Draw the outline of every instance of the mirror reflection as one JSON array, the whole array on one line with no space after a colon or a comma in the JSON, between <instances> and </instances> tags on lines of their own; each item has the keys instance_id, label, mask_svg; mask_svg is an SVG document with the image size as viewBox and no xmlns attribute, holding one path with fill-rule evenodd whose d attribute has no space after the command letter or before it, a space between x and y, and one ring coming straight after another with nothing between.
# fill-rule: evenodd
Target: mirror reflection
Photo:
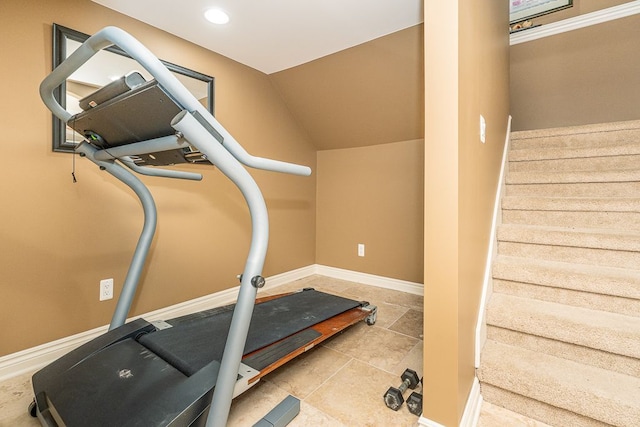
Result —
<instances>
[{"instance_id":1,"label":"mirror reflection","mask_svg":"<svg viewBox=\"0 0 640 427\"><path fill-rule=\"evenodd\" d=\"M73 114L79 113L83 111L79 104L80 100L104 86L132 72L137 72L146 80L153 79L139 64L117 48L110 48L99 52L69 77L64 85L59 88L55 94L57 98L66 109ZM181 82L207 109L213 113L213 78L177 65L162 61L167 67ZM54 24L54 68L79 47L89 36L59 25ZM74 147L85 138L76 132L54 116L53 133L53 151L72 152Z\"/></svg>"}]
</instances>

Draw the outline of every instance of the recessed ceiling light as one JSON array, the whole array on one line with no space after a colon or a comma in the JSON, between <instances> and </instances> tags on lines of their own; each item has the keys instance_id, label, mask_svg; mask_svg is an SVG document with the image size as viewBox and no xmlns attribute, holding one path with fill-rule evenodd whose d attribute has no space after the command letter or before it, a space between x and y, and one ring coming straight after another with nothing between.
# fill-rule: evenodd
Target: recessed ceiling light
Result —
<instances>
[{"instance_id":1,"label":"recessed ceiling light","mask_svg":"<svg viewBox=\"0 0 640 427\"><path fill-rule=\"evenodd\" d=\"M219 9L209 9L205 11L204 15L207 20L215 24L225 24L229 22L229 16L223 11Z\"/></svg>"}]
</instances>

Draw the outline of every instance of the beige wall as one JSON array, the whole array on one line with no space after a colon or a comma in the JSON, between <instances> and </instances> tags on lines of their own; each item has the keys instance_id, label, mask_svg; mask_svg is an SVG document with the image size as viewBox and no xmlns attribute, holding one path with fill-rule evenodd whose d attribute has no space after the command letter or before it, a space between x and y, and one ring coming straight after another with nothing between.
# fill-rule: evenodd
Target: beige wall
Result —
<instances>
[{"instance_id":1,"label":"beige wall","mask_svg":"<svg viewBox=\"0 0 640 427\"><path fill-rule=\"evenodd\" d=\"M418 139L422 139L424 135L424 86L423 25L416 25L296 67L272 74L271 78L296 118L309 133L317 149L322 150L366 146Z\"/></svg>"},{"instance_id":2,"label":"beige wall","mask_svg":"<svg viewBox=\"0 0 640 427\"><path fill-rule=\"evenodd\" d=\"M534 129L605 122L640 119L640 56L637 51L640 40L640 14L512 46L511 51L511 109L514 130ZM582 13L593 12L593 0L589 3L583 0ZM570 13L569 10L546 16L547 20L561 13ZM605 2L598 2L600 7L605 7ZM587 3L592 7L586 9Z\"/></svg>"},{"instance_id":3,"label":"beige wall","mask_svg":"<svg viewBox=\"0 0 640 427\"><path fill-rule=\"evenodd\" d=\"M446 2L425 1L425 259L424 276L425 284L424 355L425 399L424 416L446 426L456 426L461 418L474 377L474 351L475 329L488 246L492 211L509 114L509 44L506 28L508 20L508 3L491 0L459 0ZM487 125L487 139L484 145L479 140L479 114L485 117Z\"/></svg>"},{"instance_id":4,"label":"beige wall","mask_svg":"<svg viewBox=\"0 0 640 427\"><path fill-rule=\"evenodd\" d=\"M423 279L423 190L424 140L413 140L374 146L322 151L318 151L317 200L317 263L324 265L420 283ZM357 243L365 244L365 257L358 257L357 251Z\"/></svg>"},{"instance_id":5,"label":"beige wall","mask_svg":"<svg viewBox=\"0 0 640 427\"><path fill-rule=\"evenodd\" d=\"M90 34L107 25L118 25L138 38L161 58L216 77L216 113L221 123L253 154L315 166L315 148L293 119L266 75L86 0L7 0L0 2L0 38L4 41L0 69L0 127L5 130L0 138L0 155L4 160L0 172L0 293L0 356L109 323L115 301L98 302L98 280L113 276L118 293L142 225L141 207L132 193L88 161L76 160L77 184L71 182L72 155L51 152L51 116L38 97L38 85L51 69L51 26L53 22ZM143 177L155 196L159 212L158 230L152 247L150 263L143 276L140 295L134 302L133 313L142 313L237 285L236 274L241 273L249 243L249 221L247 209L238 191L217 170L196 166L187 169L204 173L204 182L182 182ZM264 272L268 276L315 263L315 176L307 178L252 171L262 189L270 212L271 226L270 248Z\"/></svg>"}]
</instances>

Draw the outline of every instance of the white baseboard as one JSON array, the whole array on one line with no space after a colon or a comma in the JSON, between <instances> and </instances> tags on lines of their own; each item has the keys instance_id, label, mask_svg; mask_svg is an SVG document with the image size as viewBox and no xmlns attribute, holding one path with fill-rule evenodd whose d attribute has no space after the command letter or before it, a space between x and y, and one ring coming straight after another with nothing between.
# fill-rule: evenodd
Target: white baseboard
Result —
<instances>
[{"instance_id":1,"label":"white baseboard","mask_svg":"<svg viewBox=\"0 0 640 427\"><path fill-rule=\"evenodd\" d=\"M424 295L424 288L423 284L401 280L343 269L320 265L316 265L316 274L320 275L369 285L389 289L396 290L417 295Z\"/></svg>"},{"instance_id":2,"label":"white baseboard","mask_svg":"<svg viewBox=\"0 0 640 427\"><path fill-rule=\"evenodd\" d=\"M0 381L40 369L77 347L104 333L108 330L108 325L100 327L15 353L0 357ZM284 284L316 274L337 278L389 289L393 289L414 294L422 294L422 285L405 281L318 265L311 265L266 278L265 289L275 288ZM236 301L239 290L239 285L232 288L140 315L127 320L143 317L149 321L168 319L177 317L232 303Z\"/></svg>"},{"instance_id":3,"label":"white baseboard","mask_svg":"<svg viewBox=\"0 0 640 427\"><path fill-rule=\"evenodd\" d=\"M479 419L483 399L480 392L480 386L478 378L474 377L473 384L469 394L463 415L460 422L459 427L476 427ZM446 427L438 423L423 416L421 416L419 420L419 425L425 427Z\"/></svg>"},{"instance_id":4,"label":"white baseboard","mask_svg":"<svg viewBox=\"0 0 640 427\"><path fill-rule=\"evenodd\" d=\"M460 427L473 427L477 426L480 415L483 399L481 393L480 384L478 378L474 376L473 384L469 394L463 415L460 423Z\"/></svg>"}]
</instances>

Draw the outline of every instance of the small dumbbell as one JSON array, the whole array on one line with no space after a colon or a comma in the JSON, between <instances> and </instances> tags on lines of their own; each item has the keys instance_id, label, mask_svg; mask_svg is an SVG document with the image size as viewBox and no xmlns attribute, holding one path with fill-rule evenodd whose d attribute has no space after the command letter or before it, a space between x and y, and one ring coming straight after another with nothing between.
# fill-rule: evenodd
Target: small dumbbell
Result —
<instances>
[{"instance_id":1,"label":"small dumbbell","mask_svg":"<svg viewBox=\"0 0 640 427\"><path fill-rule=\"evenodd\" d=\"M415 415L421 415L422 411L422 407L423 395L417 392L412 392L407 401L407 405L409 412Z\"/></svg>"},{"instance_id":2,"label":"small dumbbell","mask_svg":"<svg viewBox=\"0 0 640 427\"><path fill-rule=\"evenodd\" d=\"M416 372L407 368L401 376L402 382L398 388L390 387L384 395L384 400L387 407L395 411L396 411L401 407L404 402L403 393L409 388L414 390L420 380Z\"/></svg>"}]
</instances>

